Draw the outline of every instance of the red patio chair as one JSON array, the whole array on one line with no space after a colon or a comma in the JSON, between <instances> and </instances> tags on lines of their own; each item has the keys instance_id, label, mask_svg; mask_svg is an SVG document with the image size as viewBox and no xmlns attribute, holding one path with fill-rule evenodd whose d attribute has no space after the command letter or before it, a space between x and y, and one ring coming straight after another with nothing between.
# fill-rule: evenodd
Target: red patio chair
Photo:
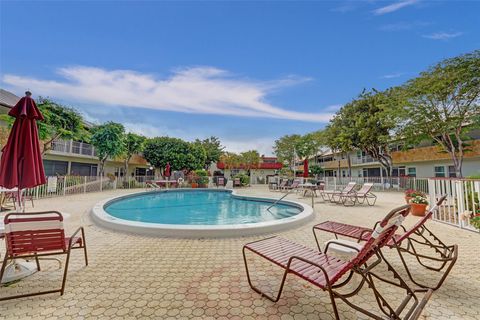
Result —
<instances>
[{"instance_id":1,"label":"red patio chair","mask_svg":"<svg viewBox=\"0 0 480 320\"><path fill-rule=\"evenodd\" d=\"M341 201L342 197L345 197L354 193L354 190L356 186L356 182L349 182L344 188L343 190L324 191L319 193L324 201L327 200L331 202L337 202Z\"/></svg>"},{"instance_id":2,"label":"red patio chair","mask_svg":"<svg viewBox=\"0 0 480 320\"><path fill-rule=\"evenodd\" d=\"M276 303L280 298L286 278L289 273L294 274L329 293L333 309L336 319L340 319L336 305L336 299L340 299L356 310L376 319L384 319L380 315L372 312L372 306L368 306L366 310L348 299L359 293L362 288L373 291L380 311L391 319L399 319L404 316L408 319L417 319L433 291L428 289L412 290L384 257L381 251L382 246L391 241L395 232L410 209L409 204L393 210L379 223L363 245L359 247L350 247L358 252L351 260L345 261L327 254L328 249L323 253L318 251L279 237L273 237L249 243L242 247L248 282L252 289ZM247 251L257 255L284 269L283 277L277 294L272 296L253 285L248 266L246 254ZM378 281L405 289L406 295L401 304L396 307L392 306L389 297L384 295L377 289ZM377 275L375 267L382 263L387 264L387 270L393 273L393 280L385 279L383 275ZM353 274L359 275L361 280L355 288L343 293L338 290L351 282ZM417 296L418 291L426 293L420 302ZM372 263L369 258L376 257Z\"/></svg>"},{"instance_id":3,"label":"red patio chair","mask_svg":"<svg viewBox=\"0 0 480 320\"><path fill-rule=\"evenodd\" d=\"M241 187L241 182L240 178L234 178L233 185L235 187Z\"/></svg>"},{"instance_id":4,"label":"red patio chair","mask_svg":"<svg viewBox=\"0 0 480 320\"><path fill-rule=\"evenodd\" d=\"M404 226L401 226L403 233L398 233L394 235L395 242L392 240L388 242L388 246L397 250L403 265L411 281L420 287L435 290L440 288L456 262L458 255L458 245L446 245L427 228L425 224L439 208L447 196L445 195L439 199L434 207L423 217L416 222L412 227L407 230ZM320 248L316 232L316 230L329 232L334 234L337 240L339 235L355 239L359 242L368 240L373 229L353 225L345 224L331 221L327 221L313 226L313 231L318 248ZM438 272L443 272L438 282L434 285L429 285L421 282L414 278L404 258L404 254L408 254L414 256L418 263L427 269ZM427 255L422 252L418 251L417 245L434 251L435 255Z\"/></svg>"},{"instance_id":5,"label":"red patio chair","mask_svg":"<svg viewBox=\"0 0 480 320\"><path fill-rule=\"evenodd\" d=\"M217 180L217 188L220 187L225 187L225 178L223 177L218 177Z\"/></svg>"},{"instance_id":6,"label":"red patio chair","mask_svg":"<svg viewBox=\"0 0 480 320\"><path fill-rule=\"evenodd\" d=\"M11 213L6 215L4 219L5 229L5 238L7 250L0 271L0 280L2 279L8 262L14 259L22 259L35 258L38 270L40 271L39 257L64 254L66 255L66 259L61 288L51 290L5 297L1 297L0 301L18 298L58 292L63 295L65 287L70 257L71 249L83 249L84 252L85 264L88 265L87 251L85 240L85 235L83 227L78 228L71 237L65 237L63 226L63 217L59 212L53 211L47 211L45 212L19 213Z\"/></svg>"}]
</instances>

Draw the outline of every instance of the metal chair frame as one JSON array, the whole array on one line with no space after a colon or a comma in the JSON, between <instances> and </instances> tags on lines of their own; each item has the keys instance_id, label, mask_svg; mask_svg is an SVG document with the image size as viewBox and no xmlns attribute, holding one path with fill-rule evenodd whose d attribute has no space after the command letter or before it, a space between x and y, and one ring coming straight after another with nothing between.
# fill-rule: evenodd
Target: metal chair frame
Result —
<instances>
[{"instance_id":1,"label":"metal chair frame","mask_svg":"<svg viewBox=\"0 0 480 320\"><path fill-rule=\"evenodd\" d=\"M390 241L395 241L393 237L399 223L391 224L387 222L396 217L403 216L401 222L408 211L410 207L407 205L391 211L384 220L377 225L376 231L380 230L376 235L371 235L361 250L355 247L340 243L336 243L357 251L356 257L342 265L342 269L330 279L326 266L322 265L302 256L295 255L296 248L310 254L313 258L323 258L327 261L337 259L326 255L328 251L328 245L323 253L315 251L281 238L273 237L248 243L243 248L243 256L249 285L255 291L273 302L277 302L281 296L287 275L293 273L323 290L328 292L336 319L340 319L336 303L338 298L354 309L374 319L384 319L382 316L355 304L348 299L359 293L363 287L370 289L373 293L380 311L391 319L399 319L403 316L407 319L417 319L432 293L430 289L418 289L412 290L388 261L384 257L381 248ZM251 278L246 255L247 250L284 269L282 279L277 293L273 295L268 294L254 285ZM377 286L378 280L405 290L406 296L398 307L392 306L384 296L378 291ZM301 273L303 269L295 269L294 263L298 261L317 268L323 275L324 283L319 283ZM360 275L361 279L360 283L352 290L346 293L342 293L338 290L350 282L354 274ZM393 274L393 280L387 279L377 273L373 270L382 263L386 264L387 270ZM292 247L276 247L272 249L272 245L264 241L271 241L278 238L281 244L292 244ZM278 260L283 249L286 255L292 252L285 266ZM262 246L273 251L264 253L259 250ZM419 300L416 293L424 293L423 300ZM374 262L369 261L374 255L376 258ZM411 307L406 307L413 300ZM260 245L257 249L254 244Z\"/></svg>"},{"instance_id":2,"label":"metal chair frame","mask_svg":"<svg viewBox=\"0 0 480 320\"><path fill-rule=\"evenodd\" d=\"M403 230L403 234L398 234L394 236L395 241L388 242L387 246L397 251L403 266L410 280L416 285L422 288L436 290L440 288L446 279L456 262L458 257L458 245L447 245L440 240L434 233L427 228L425 224L446 198L445 195L438 200L436 205L420 220L412 227L408 230L403 226L399 226ZM405 259L405 253L414 256L418 263L426 269L437 272L443 272L437 283L433 285L424 283L415 278L408 265ZM333 233L338 240L338 235L356 239L359 243L365 240L368 235L373 230L366 228L353 226L345 224L338 224L339 226L357 228L362 231L359 233L351 233L339 232L333 229L321 228L321 223L312 228L317 246L320 251L320 245L317 237L316 230ZM426 247L434 250L435 255L429 255L423 254L418 251L418 247ZM434 265L427 263L427 261L434 264Z\"/></svg>"},{"instance_id":3,"label":"metal chair frame","mask_svg":"<svg viewBox=\"0 0 480 320\"><path fill-rule=\"evenodd\" d=\"M9 260L18 259L25 259L34 258L39 272L41 270L39 261L41 257L56 255L66 255L66 260L62 280L61 288L31 293L9 296L0 298L1 301L33 296L60 292L60 296L64 294L71 252L72 249L83 249L84 253L85 265L88 266L88 262L87 251L84 228L80 226L69 238L65 237L63 228L54 230L57 236L52 236L57 242L62 241L63 245L61 246L49 245L49 249L44 249L41 247L46 246L45 239L39 246L38 250L28 248L28 252L20 249L20 253L12 252L10 248L18 246L12 236L9 232L4 232L5 240L7 244L7 251L4 257L0 272L0 279L2 279ZM10 221L10 216L16 216L11 220L25 220L22 222L37 221L46 221L45 217L42 219L41 215L59 215L55 218L46 220L54 220L63 221L62 213L55 211L45 211L41 212L16 213L9 213L4 217L5 225L15 223ZM34 244L38 237L34 230L29 230L24 233L28 233L33 244ZM68 245L65 243L68 238Z\"/></svg>"}]
</instances>

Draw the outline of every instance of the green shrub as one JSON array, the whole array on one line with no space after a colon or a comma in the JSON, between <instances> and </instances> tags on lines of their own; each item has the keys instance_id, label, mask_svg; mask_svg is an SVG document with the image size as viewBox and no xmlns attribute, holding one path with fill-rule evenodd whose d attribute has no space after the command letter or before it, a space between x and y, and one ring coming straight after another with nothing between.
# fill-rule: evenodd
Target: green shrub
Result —
<instances>
[{"instance_id":1,"label":"green shrub","mask_svg":"<svg viewBox=\"0 0 480 320\"><path fill-rule=\"evenodd\" d=\"M232 178L239 178L242 185L242 186L246 186L249 185L250 181L250 177L248 175L244 174L240 174L236 175Z\"/></svg>"},{"instance_id":2,"label":"green shrub","mask_svg":"<svg viewBox=\"0 0 480 320\"><path fill-rule=\"evenodd\" d=\"M195 170L195 173L198 178L197 179L197 183L201 185L207 185L209 181L208 177L208 173L206 170L202 169L197 169L199 170Z\"/></svg>"}]
</instances>

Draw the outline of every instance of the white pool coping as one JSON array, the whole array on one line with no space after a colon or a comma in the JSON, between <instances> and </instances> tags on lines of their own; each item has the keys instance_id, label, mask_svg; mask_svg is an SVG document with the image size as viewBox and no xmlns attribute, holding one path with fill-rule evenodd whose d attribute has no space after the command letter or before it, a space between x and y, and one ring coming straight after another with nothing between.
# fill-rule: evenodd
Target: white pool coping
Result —
<instances>
[{"instance_id":1,"label":"white pool coping","mask_svg":"<svg viewBox=\"0 0 480 320\"><path fill-rule=\"evenodd\" d=\"M145 191L137 192L126 195L109 198L99 202L91 209L91 215L94 221L100 226L118 231L147 235L163 237L184 238L214 238L237 237L255 235L276 232L297 227L306 223L314 218L314 212L312 207L300 202L289 200L282 200L277 203L291 205L302 209L302 212L294 216L271 221L233 225L195 225L173 224L164 224L134 221L117 218L109 214L104 210L104 206L111 202L141 194L145 194L161 192L194 191L231 192L234 197L242 199L266 201L272 203L278 200L266 197L240 195L231 189L199 189L175 189L155 191Z\"/></svg>"}]
</instances>

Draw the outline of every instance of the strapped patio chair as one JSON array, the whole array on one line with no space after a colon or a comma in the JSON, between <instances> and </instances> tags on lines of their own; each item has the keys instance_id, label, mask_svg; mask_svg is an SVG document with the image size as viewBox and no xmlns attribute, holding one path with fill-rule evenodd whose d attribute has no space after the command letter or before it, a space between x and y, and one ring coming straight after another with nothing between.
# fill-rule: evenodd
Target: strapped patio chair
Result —
<instances>
[{"instance_id":1,"label":"strapped patio chair","mask_svg":"<svg viewBox=\"0 0 480 320\"><path fill-rule=\"evenodd\" d=\"M358 203L359 204L364 204L366 201L369 206L374 206L378 197L370 191L374 185L373 183L364 183L361 189L357 191L353 190L348 193L340 195L340 202L345 206L353 206Z\"/></svg>"},{"instance_id":2,"label":"strapped patio chair","mask_svg":"<svg viewBox=\"0 0 480 320\"><path fill-rule=\"evenodd\" d=\"M419 287L435 290L439 289L447 277L456 262L458 255L458 245L446 245L426 227L426 223L439 208L447 196L445 195L439 199L434 207L423 217L416 222L412 227L407 230L404 226L401 226L403 233L395 234L394 239L388 242L388 247L396 249L409 278L414 283ZM330 232L334 234L337 241L343 241L338 239L338 235L356 239L359 242L368 240L369 236L373 231L373 229L330 221L329 221L313 226L313 231L318 248L320 247L315 230ZM442 273L437 283L433 285L423 283L414 278L405 259L404 254L414 256L418 263L425 268L429 270ZM419 251L419 248L425 248L433 251L435 253L428 255Z\"/></svg>"},{"instance_id":3,"label":"strapped patio chair","mask_svg":"<svg viewBox=\"0 0 480 320\"><path fill-rule=\"evenodd\" d=\"M65 233L63 227L63 217L59 212L53 211L47 211L43 212L19 213L11 213L6 215L4 219L5 229L5 238L7 250L0 271L0 280L2 279L8 262L17 259L25 259L34 258L36 262L38 271L40 271L39 257L66 254L66 259L61 288L51 290L5 297L1 297L0 301L32 296L59 292L63 295L65 287L70 257L71 249L83 249L84 253L85 264L88 265L87 251L85 240L85 235L83 227L78 228L71 237L65 237Z\"/></svg>"},{"instance_id":4,"label":"strapped patio chair","mask_svg":"<svg viewBox=\"0 0 480 320\"><path fill-rule=\"evenodd\" d=\"M218 177L217 180L217 188L220 187L225 187L225 178L223 177Z\"/></svg>"},{"instance_id":5,"label":"strapped patio chair","mask_svg":"<svg viewBox=\"0 0 480 320\"><path fill-rule=\"evenodd\" d=\"M234 178L233 185L235 187L241 187L241 182L240 178Z\"/></svg>"},{"instance_id":6,"label":"strapped patio chair","mask_svg":"<svg viewBox=\"0 0 480 320\"><path fill-rule=\"evenodd\" d=\"M275 190L277 191L281 190L280 191L284 189L287 185L288 179L282 179L280 182L280 183L276 188Z\"/></svg>"},{"instance_id":7,"label":"strapped patio chair","mask_svg":"<svg viewBox=\"0 0 480 320\"><path fill-rule=\"evenodd\" d=\"M300 184L300 181L298 180L294 180L291 185L285 185L283 188L284 191L290 191L294 190L298 188Z\"/></svg>"},{"instance_id":8,"label":"strapped patio chair","mask_svg":"<svg viewBox=\"0 0 480 320\"><path fill-rule=\"evenodd\" d=\"M353 194L354 190L356 186L356 182L349 182L344 188L343 190L324 191L319 193L324 201L327 200L331 202L337 202L341 201L342 197L344 197Z\"/></svg>"},{"instance_id":9,"label":"strapped patio chair","mask_svg":"<svg viewBox=\"0 0 480 320\"><path fill-rule=\"evenodd\" d=\"M417 319L431 295L432 290L424 289L412 290L384 257L381 251L382 246L392 240L395 232L410 209L409 204L393 210L381 221L377 225L364 244L352 248L358 252L351 260L347 261L328 255L328 245L324 253L318 251L279 237L273 237L249 243L243 247L243 253L248 283L253 290L272 301L277 302L280 298L286 278L289 273L294 274L329 293L330 298L336 319L340 319L336 304L336 299L340 299L354 309L376 319L383 319L381 313L392 319L399 319L403 317L407 319ZM251 279L246 256L247 251L255 254L284 269L283 277L277 294L271 295L254 286ZM358 294L362 288L373 291L380 313L373 313L371 305L364 309L348 299ZM389 297L382 294L377 288L379 282L390 284L405 290L405 297L399 306L392 306ZM354 274L359 275L361 279L354 289L342 294L338 289L348 285ZM388 272L393 273L393 279L387 279L376 273L376 266L382 263L386 263ZM425 293L421 302L416 294L420 292ZM370 261L372 257L376 257L375 261Z\"/></svg>"}]
</instances>

